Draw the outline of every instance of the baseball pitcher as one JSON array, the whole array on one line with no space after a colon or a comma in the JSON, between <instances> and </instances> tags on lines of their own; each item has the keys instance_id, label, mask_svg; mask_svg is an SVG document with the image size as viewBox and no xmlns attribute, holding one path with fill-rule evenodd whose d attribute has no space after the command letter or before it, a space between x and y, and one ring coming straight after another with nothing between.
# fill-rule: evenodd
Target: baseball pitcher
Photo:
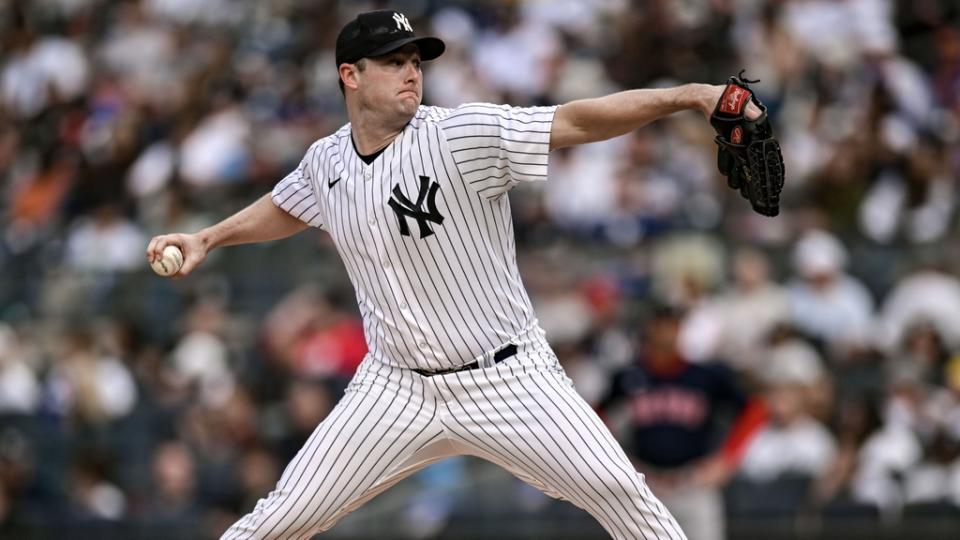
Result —
<instances>
[{"instance_id":1,"label":"baseball pitcher","mask_svg":"<svg viewBox=\"0 0 960 540\"><path fill-rule=\"evenodd\" d=\"M567 500L591 513L615 539L683 539L684 534L668 511L651 492L601 420L573 388L541 331L518 272L508 191L519 183L546 181L550 150L619 136L673 112L688 109L719 115L726 171L736 171L737 187L771 181L773 141L768 131L753 129L758 118L765 123L763 109L739 79L726 87L693 84L670 89L635 90L559 106L524 108L478 103L451 109L423 106L421 63L441 56L445 45L437 38L416 36L406 16L393 10L362 13L343 28L336 42L336 61L350 123L310 146L299 166L254 204L198 234L173 234L154 237L146 252L152 262L168 244L179 246L185 257L178 276L187 276L216 247L284 238L313 226L331 235L355 289L369 351L342 399L288 465L275 488L223 535L224 540L308 538L333 526L339 519L418 469L453 455L474 455L497 464L551 496ZM754 191L768 197L772 189Z\"/></svg>"}]
</instances>

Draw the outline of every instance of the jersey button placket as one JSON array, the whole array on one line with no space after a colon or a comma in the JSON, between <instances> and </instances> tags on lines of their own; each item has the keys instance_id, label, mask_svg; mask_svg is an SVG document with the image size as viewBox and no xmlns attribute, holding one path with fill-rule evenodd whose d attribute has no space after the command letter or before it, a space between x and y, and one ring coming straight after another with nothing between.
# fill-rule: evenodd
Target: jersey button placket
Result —
<instances>
[{"instance_id":1,"label":"jersey button placket","mask_svg":"<svg viewBox=\"0 0 960 540\"><path fill-rule=\"evenodd\" d=\"M369 166L365 166L363 172L363 177L365 181L371 181L373 178L373 174L371 169ZM377 222L375 214L371 212L368 217L368 222L369 226L373 229L377 229Z\"/></svg>"}]
</instances>

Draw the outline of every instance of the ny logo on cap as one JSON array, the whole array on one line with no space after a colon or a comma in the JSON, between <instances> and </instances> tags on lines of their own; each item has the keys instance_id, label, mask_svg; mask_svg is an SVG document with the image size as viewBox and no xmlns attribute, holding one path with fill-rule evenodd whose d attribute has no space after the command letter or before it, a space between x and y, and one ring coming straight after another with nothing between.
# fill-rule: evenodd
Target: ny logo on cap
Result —
<instances>
[{"instance_id":1,"label":"ny logo on cap","mask_svg":"<svg viewBox=\"0 0 960 540\"><path fill-rule=\"evenodd\" d=\"M393 18L397 26L397 30L405 29L409 32L413 32L412 28L406 16L400 13L395 12L393 15Z\"/></svg>"}]
</instances>

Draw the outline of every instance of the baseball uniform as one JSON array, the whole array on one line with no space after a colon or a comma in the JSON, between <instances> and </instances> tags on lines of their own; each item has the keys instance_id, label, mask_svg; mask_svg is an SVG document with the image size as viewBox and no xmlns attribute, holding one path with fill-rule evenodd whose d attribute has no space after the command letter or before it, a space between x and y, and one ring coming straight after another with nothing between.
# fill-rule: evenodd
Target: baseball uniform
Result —
<instances>
[{"instance_id":1,"label":"baseball uniform","mask_svg":"<svg viewBox=\"0 0 960 540\"><path fill-rule=\"evenodd\" d=\"M722 414L728 411L739 415L747 409L747 398L739 389L732 373L721 364L690 364L677 355L669 364L656 366L643 360L615 375L608 395L600 404L601 411L619 402L625 403L629 412L630 453L655 488L670 488L659 493L685 531L698 540L722 540L726 532L723 496L719 486L704 485L696 480L696 469L712 456L742 451L749 437L727 437L722 452L719 447L718 435L728 428L722 420ZM742 427L746 417L735 425ZM731 434L740 432L732 428Z\"/></svg>"},{"instance_id":2,"label":"baseball uniform","mask_svg":"<svg viewBox=\"0 0 960 540\"><path fill-rule=\"evenodd\" d=\"M369 499L428 464L455 455L474 455L497 464L549 495L569 501L591 513L615 539L684 539L674 519L652 494L600 419L574 390L539 327L517 267L508 191L519 182L546 180L554 107L523 108L471 103L455 109L411 106L411 118L387 146L373 155L359 155L350 123L311 146L299 166L274 187L273 204L305 223L328 232L344 262L361 312L369 351L342 398L286 468L275 489L224 534L223 539L306 538L327 529ZM445 48L440 39L415 36L406 17L390 10L361 14L343 28L337 40L336 61L355 84L360 59L379 57L414 43L420 61L438 57ZM404 89L418 91L419 63L392 58L379 73L403 73Z\"/></svg>"},{"instance_id":3,"label":"baseball uniform","mask_svg":"<svg viewBox=\"0 0 960 540\"><path fill-rule=\"evenodd\" d=\"M369 352L340 402L287 467L274 491L225 533L223 539L270 538L307 538L328 528L369 499L428 464L453 455L474 455L498 464L549 495L569 501L591 513L614 538L685 538L672 516L652 494L601 420L574 390L539 328L516 263L508 190L520 182L546 180L553 107L523 108L471 103L452 110L422 106L400 135L368 164L355 150L349 124L311 146L298 168L275 186L274 203L295 217L330 234L344 262L360 306Z\"/></svg>"}]
</instances>

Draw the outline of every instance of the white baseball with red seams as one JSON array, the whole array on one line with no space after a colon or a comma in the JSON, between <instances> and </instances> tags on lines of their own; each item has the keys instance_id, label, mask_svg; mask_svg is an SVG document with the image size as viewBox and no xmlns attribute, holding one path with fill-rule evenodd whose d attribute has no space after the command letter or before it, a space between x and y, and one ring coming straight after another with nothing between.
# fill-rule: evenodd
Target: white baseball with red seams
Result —
<instances>
[{"instance_id":1,"label":"white baseball with red seams","mask_svg":"<svg viewBox=\"0 0 960 540\"><path fill-rule=\"evenodd\" d=\"M154 272L160 276L169 277L179 272L184 260L182 251L176 246L172 245L168 245L163 249L161 257L151 262L151 267Z\"/></svg>"}]
</instances>

